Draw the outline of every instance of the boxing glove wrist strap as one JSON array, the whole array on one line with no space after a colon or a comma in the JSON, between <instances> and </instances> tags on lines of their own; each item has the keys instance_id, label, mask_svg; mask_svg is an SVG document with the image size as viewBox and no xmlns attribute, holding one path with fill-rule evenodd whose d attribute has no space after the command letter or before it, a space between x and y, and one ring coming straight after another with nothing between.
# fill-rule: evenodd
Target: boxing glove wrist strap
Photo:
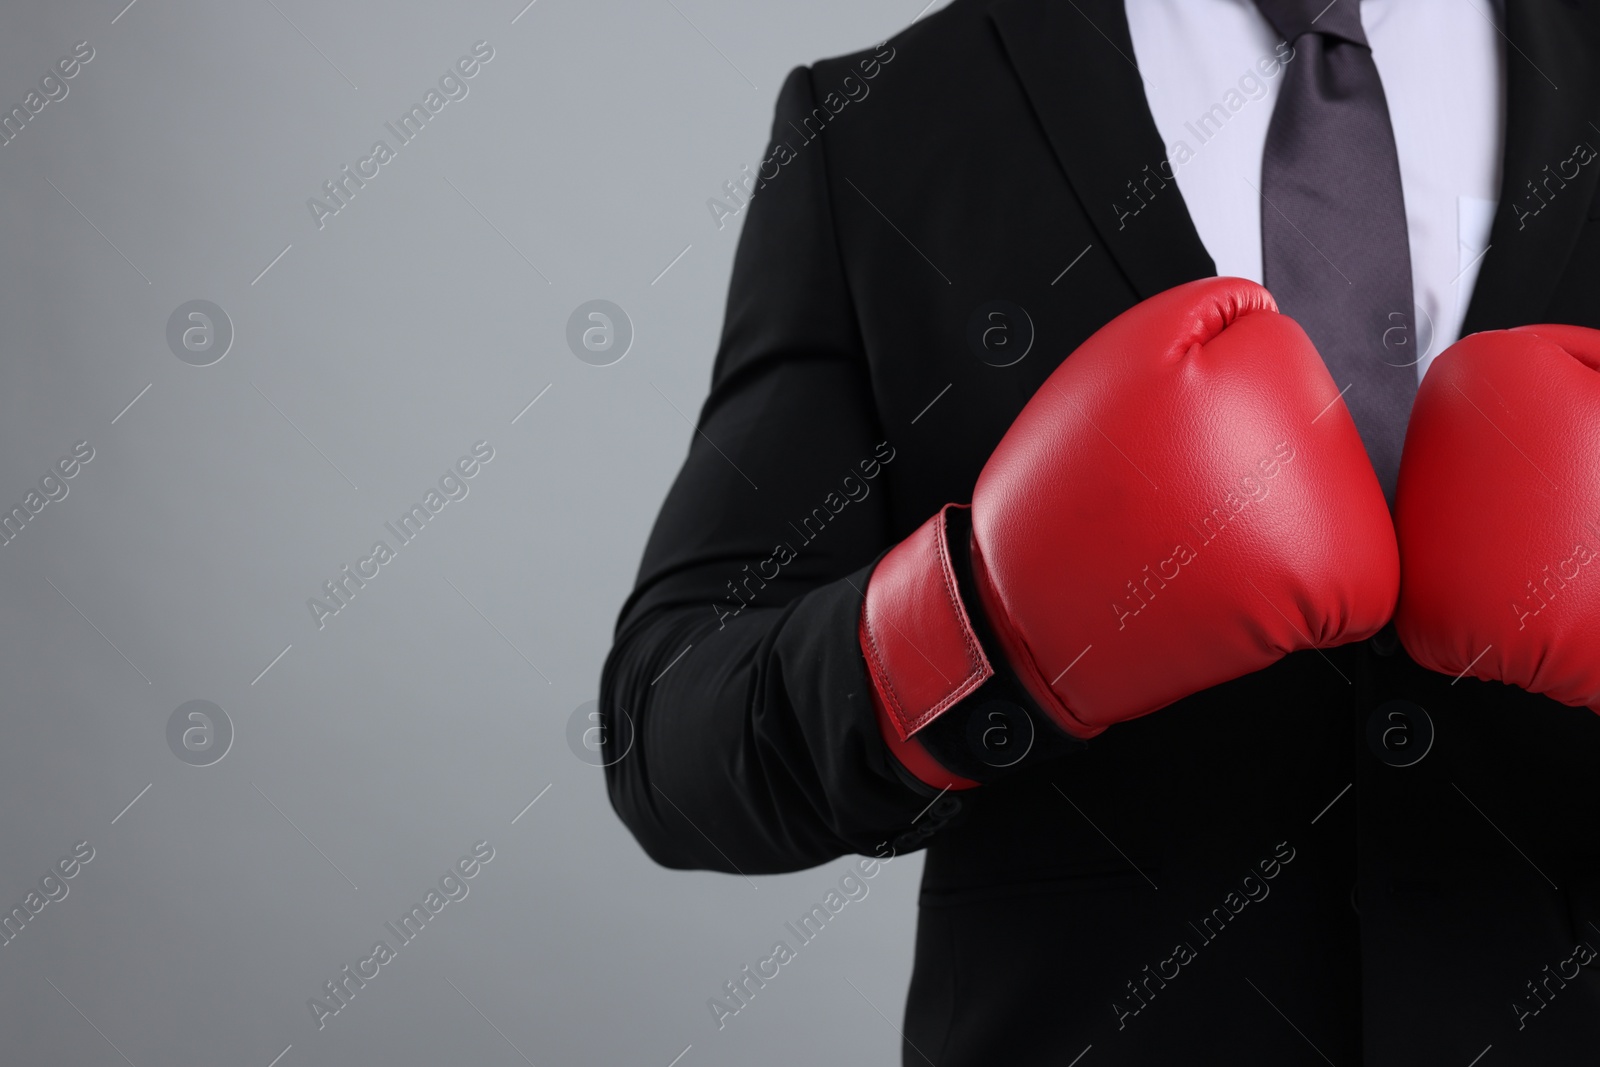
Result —
<instances>
[{"instance_id":1,"label":"boxing glove wrist strap","mask_svg":"<svg viewBox=\"0 0 1600 1067\"><path fill-rule=\"evenodd\" d=\"M861 641L877 699L883 733L900 759L920 781L931 784L942 776L927 767L923 755L970 787L1083 747L1085 743L1061 732L1040 708L1004 661L993 662L985 650L1000 647L982 611L966 609L979 603L971 567L969 508L950 504L882 558L869 581L861 621Z\"/></svg>"},{"instance_id":2,"label":"boxing glove wrist strap","mask_svg":"<svg viewBox=\"0 0 1600 1067\"><path fill-rule=\"evenodd\" d=\"M980 605L971 552L965 549L970 543L970 510L962 508L949 511L946 529L951 544L963 548L950 554L958 591L964 604L975 605L968 617L980 647L993 651L993 674L961 702L926 726L916 737L938 762L956 774L981 784L1086 747L1086 742L1063 732L1030 693L1001 652L1003 646Z\"/></svg>"}]
</instances>

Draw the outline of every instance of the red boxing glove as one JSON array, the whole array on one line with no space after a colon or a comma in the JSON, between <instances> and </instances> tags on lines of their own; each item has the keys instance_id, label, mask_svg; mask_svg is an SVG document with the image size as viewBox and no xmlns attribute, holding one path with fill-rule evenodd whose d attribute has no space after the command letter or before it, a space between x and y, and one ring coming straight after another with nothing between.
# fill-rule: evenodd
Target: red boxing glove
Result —
<instances>
[{"instance_id":1,"label":"red boxing glove","mask_svg":"<svg viewBox=\"0 0 1600 1067\"><path fill-rule=\"evenodd\" d=\"M993 653L1060 730L1083 739L1205 689L1269 666L1291 651L1334 646L1372 636L1390 619L1398 592L1398 555L1389 510L1351 418L1316 349L1296 322L1280 314L1266 289L1244 279L1216 278L1188 283L1144 301L1094 334L1055 370L1015 420L980 474L971 507L970 538L952 539L949 507L884 556L868 583L859 631L885 741L906 766L930 785L973 785L947 773L914 736L994 675ZM969 553L972 593L961 596L960 553ZM974 622L993 630L992 648L983 648Z\"/></svg>"},{"instance_id":2,"label":"red boxing glove","mask_svg":"<svg viewBox=\"0 0 1600 1067\"><path fill-rule=\"evenodd\" d=\"M1600 373L1600 331L1570 326L1541 325L1469 335L1436 358L1421 384L1408 428L1397 489L1396 518L1403 564L1402 595L1395 625L1403 644L1417 663L1441 673L1509 683L1567 704L1600 709Z\"/></svg>"}]
</instances>

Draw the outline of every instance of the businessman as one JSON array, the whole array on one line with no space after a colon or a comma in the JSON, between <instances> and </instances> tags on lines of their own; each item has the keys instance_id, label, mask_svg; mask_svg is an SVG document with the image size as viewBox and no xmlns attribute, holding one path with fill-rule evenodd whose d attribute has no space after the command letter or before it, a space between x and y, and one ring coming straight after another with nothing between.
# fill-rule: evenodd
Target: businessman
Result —
<instances>
[{"instance_id":1,"label":"businessman","mask_svg":"<svg viewBox=\"0 0 1600 1067\"><path fill-rule=\"evenodd\" d=\"M613 804L647 852L665 866L751 873L798 870L846 854L927 849L902 1061L907 1064L1590 1064L1600 1044L1600 548L1600 4L1583 0L958 0L875 49L793 71L780 93L768 156L712 214L744 216L721 342L689 455L661 510L601 681L610 738L634 746L606 770Z\"/></svg>"}]
</instances>

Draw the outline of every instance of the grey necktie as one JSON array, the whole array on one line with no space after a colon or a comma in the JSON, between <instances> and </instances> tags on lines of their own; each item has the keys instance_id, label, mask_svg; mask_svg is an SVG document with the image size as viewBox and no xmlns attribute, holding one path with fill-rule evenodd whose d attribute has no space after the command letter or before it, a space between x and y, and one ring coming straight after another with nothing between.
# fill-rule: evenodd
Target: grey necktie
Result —
<instances>
[{"instance_id":1,"label":"grey necktie","mask_svg":"<svg viewBox=\"0 0 1600 1067\"><path fill-rule=\"evenodd\" d=\"M1320 351L1351 412L1387 497L1392 501L1407 418L1416 392L1417 349L1407 228L1397 154L1384 91L1360 19L1358 0L1256 0L1259 10L1293 48L1268 131L1261 174L1264 281L1283 311L1301 324Z\"/></svg>"}]
</instances>

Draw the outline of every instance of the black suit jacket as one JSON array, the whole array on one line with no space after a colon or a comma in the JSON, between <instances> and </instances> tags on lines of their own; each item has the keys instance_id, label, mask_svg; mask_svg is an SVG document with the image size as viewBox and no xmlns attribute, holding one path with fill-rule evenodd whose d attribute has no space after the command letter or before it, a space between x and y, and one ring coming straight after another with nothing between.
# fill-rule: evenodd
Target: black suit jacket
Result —
<instances>
[{"instance_id":1,"label":"black suit jacket","mask_svg":"<svg viewBox=\"0 0 1600 1067\"><path fill-rule=\"evenodd\" d=\"M897 768L878 737L856 634L862 594L875 559L947 501L967 501L984 460L1044 377L1096 328L1145 297L1214 271L1175 184L1146 184L1165 154L1144 98L1123 9L1118 0L959 0L874 51L795 70L782 89L761 185L749 202L723 201L745 217L712 384L687 460L662 509L603 674L602 695L618 760L607 771L613 804L651 856L667 866L753 873L797 870L846 853L927 847L916 961L905 1025L905 1064L1461 1064L1555 1064L1596 1062L1600 1041L1600 718L1506 686L1432 675L1382 641L1302 654L1109 731L1069 756L1028 760L993 784L936 799ZM1465 331L1549 321L1600 327L1600 230L1594 161L1571 174L1575 145L1600 146L1600 20L1594 0L1506 0L1508 123L1501 202ZM1031 331L1031 350L1018 362L976 356L972 336L992 321L1008 322L1012 357ZM1024 309L988 320L992 300ZM1139 183L1141 210L1129 215L1130 182Z\"/></svg>"}]
</instances>

